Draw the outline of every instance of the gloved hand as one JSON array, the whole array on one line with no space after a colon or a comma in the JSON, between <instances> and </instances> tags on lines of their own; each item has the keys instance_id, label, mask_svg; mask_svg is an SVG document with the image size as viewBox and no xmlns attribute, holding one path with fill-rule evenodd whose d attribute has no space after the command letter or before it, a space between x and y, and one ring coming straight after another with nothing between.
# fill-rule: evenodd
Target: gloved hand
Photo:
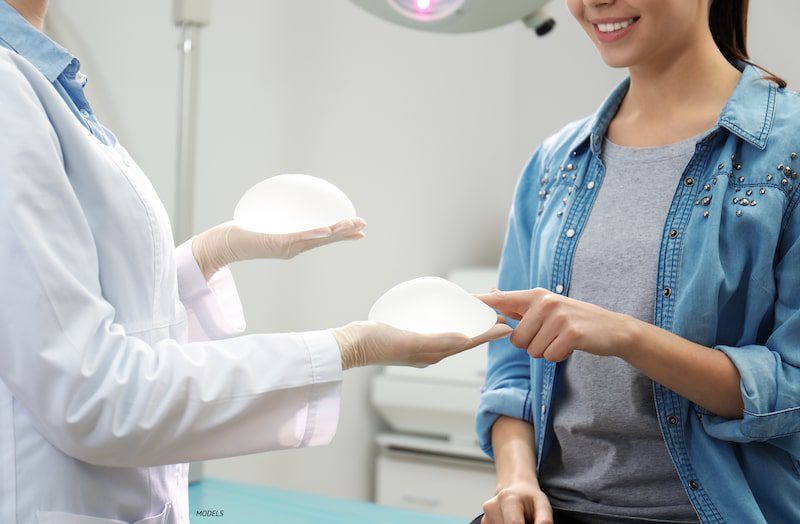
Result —
<instances>
[{"instance_id":1,"label":"gloved hand","mask_svg":"<svg viewBox=\"0 0 800 524\"><path fill-rule=\"evenodd\" d=\"M266 234L243 229L231 221L216 226L196 236L192 242L192 252L206 280L223 267L236 261L260 258L275 258L288 259L310 249L342 240L358 240L365 236L362 230L367 224L362 218L344 219L333 225L303 232L284 234Z\"/></svg>"},{"instance_id":2,"label":"gloved hand","mask_svg":"<svg viewBox=\"0 0 800 524\"><path fill-rule=\"evenodd\" d=\"M343 369L369 365L403 365L417 367L424 367L438 362L444 358L475 347L491 340L502 338L511 334L512 328L504 323L503 317L498 317L498 323L484 333L473 338L459 333L421 334L403 330L381 323L365 321L353 322L342 327L331 330L341 350Z\"/></svg>"}]
</instances>

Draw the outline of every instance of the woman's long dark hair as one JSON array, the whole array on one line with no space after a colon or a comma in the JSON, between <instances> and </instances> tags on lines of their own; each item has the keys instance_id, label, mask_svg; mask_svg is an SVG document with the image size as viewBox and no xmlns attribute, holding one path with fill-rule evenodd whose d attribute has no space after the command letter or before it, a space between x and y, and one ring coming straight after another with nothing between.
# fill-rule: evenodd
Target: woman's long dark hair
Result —
<instances>
[{"instance_id":1,"label":"woman's long dark hair","mask_svg":"<svg viewBox=\"0 0 800 524\"><path fill-rule=\"evenodd\" d=\"M709 19L709 24L712 35L717 46L728 61L735 65L737 61L742 61L758 67L767 73L765 78L776 83L782 88L788 85L785 81L750 61L746 45L749 0L712 0Z\"/></svg>"}]
</instances>

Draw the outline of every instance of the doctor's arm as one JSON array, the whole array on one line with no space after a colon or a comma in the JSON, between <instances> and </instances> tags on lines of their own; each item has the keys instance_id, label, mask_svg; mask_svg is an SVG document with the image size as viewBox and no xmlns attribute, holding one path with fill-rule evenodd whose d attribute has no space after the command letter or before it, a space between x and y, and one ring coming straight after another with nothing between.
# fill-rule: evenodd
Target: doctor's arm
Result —
<instances>
[{"instance_id":1,"label":"doctor's arm","mask_svg":"<svg viewBox=\"0 0 800 524\"><path fill-rule=\"evenodd\" d=\"M0 129L4 135L0 143L0 264L3 268L4 299L0 304L0 378L32 418L38 430L56 447L76 459L97 465L123 467L161 465L328 443L335 433L338 418L343 356L332 331L246 336L231 339L183 344L170 338L151 343L130 334L118 322L114 306L104 298L96 246L92 232L65 171L61 145L31 85L15 66L0 57ZM415 362L418 347L433 347L440 359L447 352L468 348L468 342L455 349L403 335L406 362ZM383 326L357 328L356 347L365 343Z\"/></svg>"},{"instance_id":2,"label":"doctor's arm","mask_svg":"<svg viewBox=\"0 0 800 524\"><path fill-rule=\"evenodd\" d=\"M216 226L188 240L176 248L175 256L180 298L187 312L190 341L215 340L229 337L243 333L245 329L245 318L234 279L229 265L238 261L262 258L291 258L304 251L338 241L363 239L365 222L360 217L341 221L329 227L297 233L275 235L259 233L242 229L232 222Z\"/></svg>"},{"instance_id":3,"label":"doctor's arm","mask_svg":"<svg viewBox=\"0 0 800 524\"><path fill-rule=\"evenodd\" d=\"M361 218L345 219L331 226L303 232L284 234L265 234L243 229L233 222L218 225L188 240L176 248L175 255L180 298L187 312L190 341L214 340L225 338L244 333L245 319L238 293L229 265L238 261L263 258L291 258L305 251L338 241L362 239L365 223Z\"/></svg>"}]
</instances>

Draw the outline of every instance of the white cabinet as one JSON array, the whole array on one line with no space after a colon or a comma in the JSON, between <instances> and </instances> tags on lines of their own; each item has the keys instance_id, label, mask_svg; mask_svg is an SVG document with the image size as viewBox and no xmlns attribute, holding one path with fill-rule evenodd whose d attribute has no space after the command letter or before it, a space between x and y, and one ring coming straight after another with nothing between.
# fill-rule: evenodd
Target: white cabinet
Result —
<instances>
[{"instance_id":1,"label":"white cabinet","mask_svg":"<svg viewBox=\"0 0 800 524\"><path fill-rule=\"evenodd\" d=\"M493 465L487 461L442 457L429 454L410 451L383 450L377 459L376 492L376 502L385 505L453 516L463 517L467 523L481 512L482 504L494 494L495 478Z\"/></svg>"}]
</instances>

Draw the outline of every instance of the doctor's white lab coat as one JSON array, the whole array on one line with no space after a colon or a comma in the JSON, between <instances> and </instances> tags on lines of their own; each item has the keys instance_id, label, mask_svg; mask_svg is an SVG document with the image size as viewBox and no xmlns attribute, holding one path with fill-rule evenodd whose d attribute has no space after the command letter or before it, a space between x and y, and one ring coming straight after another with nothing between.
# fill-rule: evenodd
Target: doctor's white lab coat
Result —
<instances>
[{"instance_id":1,"label":"doctor's white lab coat","mask_svg":"<svg viewBox=\"0 0 800 524\"><path fill-rule=\"evenodd\" d=\"M187 243L175 250L166 213L148 180L121 146L107 147L85 129L44 76L23 58L0 48L0 265L3 274L0 307L0 524L188 523L187 462L278 449L329 443L337 426L342 369L338 347L328 331L229 338L243 331L243 316L230 272L225 268L206 285Z\"/></svg>"}]
</instances>

